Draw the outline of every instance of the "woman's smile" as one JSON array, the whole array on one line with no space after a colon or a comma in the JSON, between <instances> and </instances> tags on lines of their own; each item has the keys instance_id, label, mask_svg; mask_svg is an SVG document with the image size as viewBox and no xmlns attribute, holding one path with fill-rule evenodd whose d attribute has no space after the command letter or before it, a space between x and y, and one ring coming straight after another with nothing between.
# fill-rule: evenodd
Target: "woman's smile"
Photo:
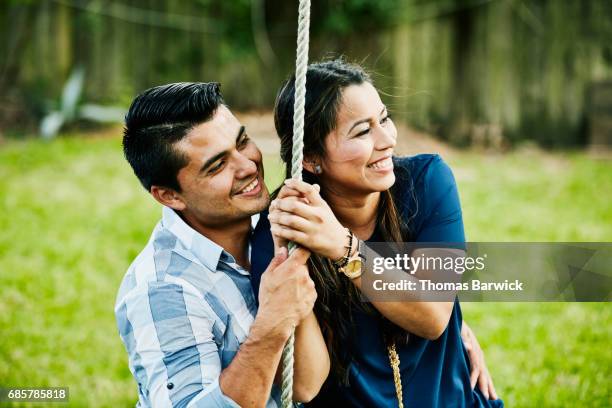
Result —
<instances>
[{"instance_id":1,"label":"woman's smile","mask_svg":"<svg viewBox=\"0 0 612 408\"><path fill-rule=\"evenodd\" d=\"M370 170L375 172L380 173L386 174L393 170L393 163L391 155L379 159L374 162L367 165L366 167Z\"/></svg>"}]
</instances>

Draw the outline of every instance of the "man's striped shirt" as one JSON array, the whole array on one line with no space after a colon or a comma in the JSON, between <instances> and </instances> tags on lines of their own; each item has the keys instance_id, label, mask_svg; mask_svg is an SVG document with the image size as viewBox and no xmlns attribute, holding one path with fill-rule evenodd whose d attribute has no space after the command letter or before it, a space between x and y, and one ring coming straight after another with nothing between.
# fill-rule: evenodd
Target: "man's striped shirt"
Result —
<instances>
[{"instance_id":1,"label":"man's striped shirt","mask_svg":"<svg viewBox=\"0 0 612 408\"><path fill-rule=\"evenodd\" d=\"M227 251L190 227L170 208L164 207L161 220L155 228L147 245L130 266L120 287L115 307L115 313L120 335L129 355L129 367L138 384L139 398L138 407L239 407L219 388L219 377L222 370L230 364L240 345L246 338L257 311L257 305L251 285L249 272L239 266ZM280 407L280 390L274 385L266 407ZM252 217L253 227L257 222L259 214Z\"/></svg>"}]
</instances>

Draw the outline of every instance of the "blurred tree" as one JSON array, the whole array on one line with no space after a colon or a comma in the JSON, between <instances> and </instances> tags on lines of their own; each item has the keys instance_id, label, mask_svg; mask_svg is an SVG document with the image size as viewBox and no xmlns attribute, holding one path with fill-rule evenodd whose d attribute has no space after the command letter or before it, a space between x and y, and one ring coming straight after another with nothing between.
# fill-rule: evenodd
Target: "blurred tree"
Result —
<instances>
[{"instance_id":1,"label":"blurred tree","mask_svg":"<svg viewBox=\"0 0 612 408\"><path fill-rule=\"evenodd\" d=\"M503 145L529 138L549 147L585 143L587 91L595 83L612 79L612 2L604 0L323 0L312 3L311 60L341 55L370 67L378 84L387 94L386 101L395 111L397 117L459 144L476 143ZM87 71L83 98L94 103L127 106L134 94L156 84L180 81L220 81L227 100L237 109L271 108L279 83L294 70L297 2L280 0L8 0L0 3L0 55L7 57L0 60L0 129L19 127L23 131L35 129L39 120L53 108L73 67L82 65Z\"/></svg>"}]
</instances>

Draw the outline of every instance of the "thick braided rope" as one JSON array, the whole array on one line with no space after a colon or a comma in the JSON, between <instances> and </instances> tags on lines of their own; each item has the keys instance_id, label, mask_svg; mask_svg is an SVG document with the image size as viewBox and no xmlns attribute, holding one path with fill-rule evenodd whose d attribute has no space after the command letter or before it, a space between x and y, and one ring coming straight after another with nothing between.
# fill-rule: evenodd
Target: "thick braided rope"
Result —
<instances>
[{"instance_id":1,"label":"thick braided rope","mask_svg":"<svg viewBox=\"0 0 612 408\"><path fill-rule=\"evenodd\" d=\"M310 0L300 0L299 5L298 28L296 62L296 73L294 107L292 155L291 172L292 178L301 180L302 172L303 148L304 121L306 86L306 74L308 62L309 35L310 13ZM293 404L294 339L294 332L292 332L283 350L282 357L282 365L281 404L283 408L291 408ZM290 242L289 247L290 252L295 248L294 244Z\"/></svg>"}]
</instances>

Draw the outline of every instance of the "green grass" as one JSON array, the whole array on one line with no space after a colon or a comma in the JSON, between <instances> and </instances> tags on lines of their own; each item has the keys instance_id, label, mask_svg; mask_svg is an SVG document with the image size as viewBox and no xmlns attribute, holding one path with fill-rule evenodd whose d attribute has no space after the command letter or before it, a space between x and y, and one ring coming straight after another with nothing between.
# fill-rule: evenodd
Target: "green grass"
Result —
<instances>
[{"instance_id":1,"label":"green grass","mask_svg":"<svg viewBox=\"0 0 612 408\"><path fill-rule=\"evenodd\" d=\"M0 147L0 381L0 386L70 386L70 406L133 406L136 400L136 388L127 366L127 356L117 334L113 313L116 290L128 265L145 244L161 210L142 189L123 158L118 139L63 138L49 143L39 141L13 142ZM460 190L468 238L472 241L612 241L612 162L594 160L581 153L549 154L516 152L505 156L486 157L473 153L458 153L448 160L456 175ZM612 355L609 351L612 319L610 304L512 303L463 304L464 316L479 337L498 390L509 407L558 406L610 407L610 386ZM267 159L267 179L270 185L279 182L278 159Z\"/></svg>"}]
</instances>

